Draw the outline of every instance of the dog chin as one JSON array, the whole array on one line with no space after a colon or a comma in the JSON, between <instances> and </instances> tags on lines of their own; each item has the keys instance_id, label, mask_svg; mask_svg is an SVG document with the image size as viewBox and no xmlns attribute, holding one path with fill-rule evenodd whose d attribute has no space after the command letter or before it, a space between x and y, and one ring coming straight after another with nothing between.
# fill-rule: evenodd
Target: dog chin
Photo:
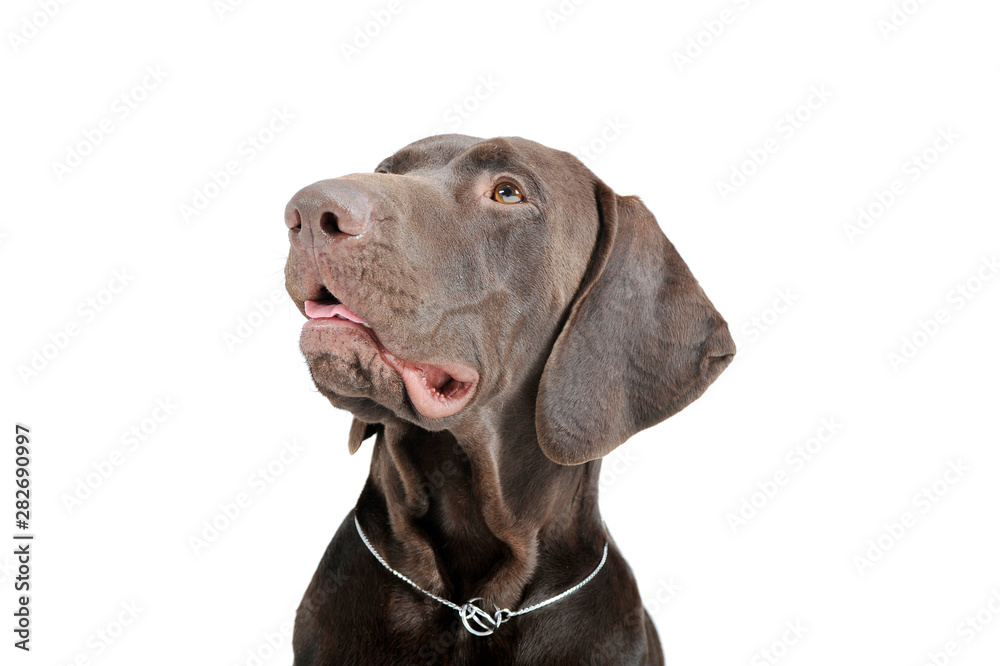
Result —
<instances>
[{"instance_id":1,"label":"dog chin","mask_svg":"<svg viewBox=\"0 0 1000 666\"><path fill-rule=\"evenodd\" d=\"M326 397L333 406L348 412L358 419L369 424L390 422L400 420L399 416L392 410L370 398L346 397L321 388L320 393Z\"/></svg>"},{"instance_id":2,"label":"dog chin","mask_svg":"<svg viewBox=\"0 0 1000 666\"><path fill-rule=\"evenodd\" d=\"M321 393L332 400L337 399L355 400L366 399L375 403L392 404L392 400L399 401L404 393L401 381L390 368L378 367L376 363L366 363L364 359L352 354L348 356L331 353L304 353L314 383Z\"/></svg>"}]
</instances>

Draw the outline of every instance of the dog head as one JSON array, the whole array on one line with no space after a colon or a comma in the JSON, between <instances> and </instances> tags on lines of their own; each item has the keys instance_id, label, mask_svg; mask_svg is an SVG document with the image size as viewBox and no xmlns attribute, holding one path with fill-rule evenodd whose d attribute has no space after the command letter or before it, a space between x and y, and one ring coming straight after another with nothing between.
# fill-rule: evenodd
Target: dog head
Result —
<instances>
[{"instance_id":1,"label":"dog head","mask_svg":"<svg viewBox=\"0 0 1000 666\"><path fill-rule=\"evenodd\" d=\"M619 197L573 156L520 138L481 139L446 134L414 142L382 162L374 172L321 181L300 190L288 204L285 215L291 246L285 272L288 293L306 318L300 344L318 390L334 404L357 416L349 443L353 452L375 424L398 418L428 430L456 431L484 415L513 407L534 416L539 445L550 460L573 465L604 456L636 432L669 417L697 398L730 362L736 350L727 327L647 208L635 197Z\"/></svg>"}]
</instances>

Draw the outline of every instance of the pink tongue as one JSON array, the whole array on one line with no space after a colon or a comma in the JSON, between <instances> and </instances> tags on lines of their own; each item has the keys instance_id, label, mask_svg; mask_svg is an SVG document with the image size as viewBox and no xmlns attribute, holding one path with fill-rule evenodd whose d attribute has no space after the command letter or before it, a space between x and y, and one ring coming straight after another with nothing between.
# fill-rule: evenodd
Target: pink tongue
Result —
<instances>
[{"instance_id":1,"label":"pink tongue","mask_svg":"<svg viewBox=\"0 0 1000 666\"><path fill-rule=\"evenodd\" d=\"M316 301L308 300L304 303L307 316L314 319L331 318L338 316L344 319L361 324L367 323L342 304L329 304Z\"/></svg>"}]
</instances>

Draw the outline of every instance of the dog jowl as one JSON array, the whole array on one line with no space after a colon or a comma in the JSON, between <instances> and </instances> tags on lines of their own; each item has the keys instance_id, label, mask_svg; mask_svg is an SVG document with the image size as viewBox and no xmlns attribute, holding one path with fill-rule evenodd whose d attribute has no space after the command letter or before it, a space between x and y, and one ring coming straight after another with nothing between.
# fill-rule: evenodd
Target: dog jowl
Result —
<instances>
[{"instance_id":1,"label":"dog jowl","mask_svg":"<svg viewBox=\"0 0 1000 666\"><path fill-rule=\"evenodd\" d=\"M355 415L347 441L351 454L374 435L370 475L355 506L333 538L298 610L294 634L295 666L338 664L663 664L661 646L627 563L608 535L597 505L600 460L638 431L658 423L696 399L731 361L736 350L726 325L644 204L636 197L617 195L573 156L520 138L489 139L444 134L415 142L383 161L374 172L321 181L299 190L285 208L291 246L286 267L286 289L306 319L300 345L317 388L334 405Z\"/></svg>"}]
</instances>

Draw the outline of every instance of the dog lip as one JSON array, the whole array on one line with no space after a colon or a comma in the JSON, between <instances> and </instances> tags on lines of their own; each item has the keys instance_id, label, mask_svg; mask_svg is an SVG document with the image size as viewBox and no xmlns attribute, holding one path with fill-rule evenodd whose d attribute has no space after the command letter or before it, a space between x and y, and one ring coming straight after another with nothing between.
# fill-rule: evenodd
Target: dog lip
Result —
<instances>
[{"instance_id":1,"label":"dog lip","mask_svg":"<svg viewBox=\"0 0 1000 666\"><path fill-rule=\"evenodd\" d=\"M426 418L437 419L453 416L462 410L471 400L478 384L479 374L474 369L458 364L437 364L406 361L397 357L383 347L379 350L387 364L395 370L401 378L414 409Z\"/></svg>"},{"instance_id":2,"label":"dog lip","mask_svg":"<svg viewBox=\"0 0 1000 666\"><path fill-rule=\"evenodd\" d=\"M354 328L365 333L377 350L383 362L398 374L403 383L414 409L424 417L434 419L447 417L458 413L470 402L479 379L479 373L470 367L452 363L440 364L405 360L390 352L380 340L373 328L363 319L334 297L322 300L304 300L304 310L308 318L303 327L303 331L325 328Z\"/></svg>"}]
</instances>

